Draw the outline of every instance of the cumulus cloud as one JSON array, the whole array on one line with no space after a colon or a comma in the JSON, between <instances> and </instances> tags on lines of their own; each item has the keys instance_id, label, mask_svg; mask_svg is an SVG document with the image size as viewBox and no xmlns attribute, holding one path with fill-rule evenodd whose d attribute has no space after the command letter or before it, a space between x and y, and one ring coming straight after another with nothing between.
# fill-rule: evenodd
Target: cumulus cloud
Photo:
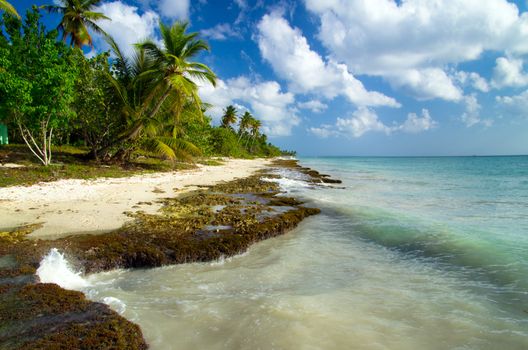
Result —
<instances>
[{"instance_id":1,"label":"cumulus cloud","mask_svg":"<svg viewBox=\"0 0 528 350\"><path fill-rule=\"evenodd\" d=\"M462 99L463 95L463 91L453 83L451 79L442 69L434 68L428 68L424 69L411 69L394 71L385 75L394 86L407 89L417 98L422 100L426 100L435 98L439 98L450 101L458 101Z\"/></svg>"},{"instance_id":2,"label":"cumulus cloud","mask_svg":"<svg viewBox=\"0 0 528 350\"><path fill-rule=\"evenodd\" d=\"M410 113L404 123L400 125L397 129L408 133L418 133L429 130L435 128L438 124L430 115L429 111L423 108L421 118L415 113Z\"/></svg>"},{"instance_id":3,"label":"cumulus cloud","mask_svg":"<svg viewBox=\"0 0 528 350\"><path fill-rule=\"evenodd\" d=\"M462 114L461 119L466 125L468 127L472 127L480 122L479 112L481 108L481 106L478 101L475 95L472 95L465 97L466 111Z\"/></svg>"},{"instance_id":4,"label":"cumulus cloud","mask_svg":"<svg viewBox=\"0 0 528 350\"><path fill-rule=\"evenodd\" d=\"M222 23L208 29L201 30L201 34L206 37L210 38L214 40L220 40L218 41L226 40L229 38L241 38L241 34L234 30L230 24L226 23Z\"/></svg>"},{"instance_id":5,"label":"cumulus cloud","mask_svg":"<svg viewBox=\"0 0 528 350\"><path fill-rule=\"evenodd\" d=\"M388 0L335 0L331 1L305 0L306 8L320 18L319 39L330 52L332 58L346 63L354 74L367 74L383 77L394 85L404 86L421 98L438 98L450 100L463 100L463 95L457 89L452 77L441 73L447 66L478 59L486 51L505 51L518 54L528 53L528 15L520 15L516 5L506 0L493 0L435 1L413 0L400 1ZM428 85L428 78L432 78L440 82L436 88ZM477 85L482 89L486 89L481 80Z\"/></svg>"},{"instance_id":6,"label":"cumulus cloud","mask_svg":"<svg viewBox=\"0 0 528 350\"><path fill-rule=\"evenodd\" d=\"M508 87L522 87L528 85L528 75L523 72L523 60L521 59L508 58L504 57L499 57L496 61L496 65L493 72L493 78L492 82L493 86L497 88Z\"/></svg>"},{"instance_id":7,"label":"cumulus cloud","mask_svg":"<svg viewBox=\"0 0 528 350\"><path fill-rule=\"evenodd\" d=\"M159 17L154 11L147 11L141 14L136 6L132 6L119 1L113 1L115 2L103 3L93 10L97 12L101 12L108 17L112 19L112 21L104 20L97 23L108 35L112 36L121 49L128 53L133 49L132 45L144 39L155 36L155 31L158 25Z\"/></svg>"},{"instance_id":8,"label":"cumulus cloud","mask_svg":"<svg viewBox=\"0 0 528 350\"><path fill-rule=\"evenodd\" d=\"M265 60L269 62L276 73L282 78L288 81L289 87L292 91L300 93L318 93L327 98L332 99L339 95L345 96L353 103L359 106L383 106L400 107L399 103L392 98L378 92L368 91L361 82L352 75L345 64L340 64L334 61L325 61L318 53L311 49L306 39L298 28L292 28L288 22L277 11L263 17L257 26L258 30L257 39L261 54Z\"/></svg>"},{"instance_id":9,"label":"cumulus cloud","mask_svg":"<svg viewBox=\"0 0 528 350\"><path fill-rule=\"evenodd\" d=\"M481 92L490 92L490 87L487 81L477 73L473 72L457 71L454 75L455 80L463 86L470 86L477 90Z\"/></svg>"},{"instance_id":10,"label":"cumulus cloud","mask_svg":"<svg viewBox=\"0 0 528 350\"><path fill-rule=\"evenodd\" d=\"M523 117L528 115L528 90L527 90L517 95L509 96L497 96L496 100L498 103L500 108L505 111L516 116L523 116Z\"/></svg>"},{"instance_id":11,"label":"cumulus cloud","mask_svg":"<svg viewBox=\"0 0 528 350\"><path fill-rule=\"evenodd\" d=\"M187 19L189 16L189 10L190 4L189 0L162 0L157 2L159 11L163 17L174 19Z\"/></svg>"},{"instance_id":12,"label":"cumulus cloud","mask_svg":"<svg viewBox=\"0 0 528 350\"><path fill-rule=\"evenodd\" d=\"M356 138L360 137L367 132L372 131L385 132L383 133L389 134L391 131L391 129L380 121L376 113L372 110L365 107L361 107L354 112L351 118L338 118L336 124L337 128L340 132L345 134L349 134Z\"/></svg>"},{"instance_id":13,"label":"cumulus cloud","mask_svg":"<svg viewBox=\"0 0 528 350\"><path fill-rule=\"evenodd\" d=\"M328 124L324 124L319 127L312 127L308 129L309 132L320 138L327 138L333 136L339 136L339 132L336 130L334 130L334 126Z\"/></svg>"},{"instance_id":14,"label":"cumulus cloud","mask_svg":"<svg viewBox=\"0 0 528 350\"><path fill-rule=\"evenodd\" d=\"M315 113L320 113L327 109L328 105L318 100L309 100L311 101L302 102L297 104L297 106L301 109L305 109L310 110Z\"/></svg>"},{"instance_id":15,"label":"cumulus cloud","mask_svg":"<svg viewBox=\"0 0 528 350\"><path fill-rule=\"evenodd\" d=\"M312 127L307 130L320 138L327 138L333 136L339 136L359 138L368 132L381 132L388 135L395 132L414 133L418 133L430 130L437 127L438 123L432 119L428 110L423 108L421 117L414 113L408 114L407 119L401 124L394 124L389 126L382 122L374 110L364 107L360 107L352 114L350 118L337 118L336 125L324 124L319 127Z\"/></svg>"},{"instance_id":16,"label":"cumulus cloud","mask_svg":"<svg viewBox=\"0 0 528 350\"><path fill-rule=\"evenodd\" d=\"M481 124L487 127L491 126L493 123L493 121L489 119L481 119L480 114L481 107L475 94L472 94L464 97L465 108L465 112L461 115L461 120L468 128L476 125Z\"/></svg>"},{"instance_id":17,"label":"cumulus cloud","mask_svg":"<svg viewBox=\"0 0 528 350\"><path fill-rule=\"evenodd\" d=\"M225 106L238 103L243 106L252 111L256 118L260 119L263 123L263 131L270 136L286 136L291 134L291 129L300 123L300 118L297 116L295 106L295 96L289 92L282 92L279 83L272 81L256 82L242 76L227 81L219 80L216 87L210 85L200 86L200 96L204 101L214 105L215 107L208 111L214 118L219 119Z\"/></svg>"}]
</instances>

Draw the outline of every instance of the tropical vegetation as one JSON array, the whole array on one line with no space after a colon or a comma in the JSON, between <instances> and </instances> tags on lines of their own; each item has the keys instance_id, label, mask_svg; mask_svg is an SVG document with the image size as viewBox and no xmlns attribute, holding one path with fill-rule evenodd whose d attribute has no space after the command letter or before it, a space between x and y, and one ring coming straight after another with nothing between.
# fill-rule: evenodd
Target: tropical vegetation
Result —
<instances>
[{"instance_id":1,"label":"tropical vegetation","mask_svg":"<svg viewBox=\"0 0 528 350\"><path fill-rule=\"evenodd\" d=\"M0 0L0 10L2 10L6 12L11 15L16 16L14 17L20 18L20 17L16 10L10 3L5 0Z\"/></svg>"},{"instance_id":2,"label":"tropical vegetation","mask_svg":"<svg viewBox=\"0 0 528 350\"><path fill-rule=\"evenodd\" d=\"M161 41L147 40L136 44L133 54L126 56L113 39L104 33L97 23L111 19L94 10L99 0L61 0L52 5L42 6L46 11L62 15L62 19L57 29L47 30L42 23L39 8L33 7L22 20L1 0L0 8L4 10L0 34L0 122L9 125L10 139L24 143L38 161L45 165L51 164L53 159L52 150L58 146L75 145L85 150L83 157L102 163L128 164L138 159L147 157L163 160L193 162L198 156L229 156L238 157L275 156L280 154L280 150L269 143L262 131L262 123L247 110L239 117L237 107L226 106L219 126L214 126L207 111L211 106L201 99L198 93L199 84L216 84L217 77L210 68L197 60L210 48L197 32L189 32L188 23L176 22L170 25L160 22ZM88 59L81 49L94 43L91 33L106 41L109 50Z\"/></svg>"},{"instance_id":3,"label":"tropical vegetation","mask_svg":"<svg viewBox=\"0 0 528 350\"><path fill-rule=\"evenodd\" d=\"M50 164L52 156L51 151L51 146L54 130L64 127L73 114L69 106L73 103L74 89L74 82L77 74L75 65L72 61L72 52L64 44L56 41L56 32L46 32L43 26L39 24L39 14L35 11L29 12L23 25L17 18L7 18L5 28L9 41L4 36L0 37L0 63L3 68L0 74L0 82L1 100L0 109L3 115L9 116L12 125L16 126L20 136L35 156L45 165Z\"/></svg>"},{"instance_id":4,"label":"tropical vegetation","mask_svg":"<svg viewBox=\"0 0 528 350\"><path fill-rule=\"evenodd\" d=\"M88 29L98 33L106 35L104 31L98 26L96 22L102 20L109 20L109 18L99 12L95 12L94 7L102 0L59 0L55 4L45 5L41 7L51 13L57 13L62 15L62 19L57 28L62 34L62 39L64 43L70 37L70 44L78 48L87 45L93 46L93 41Z\"/></svg>"}]
</instances>

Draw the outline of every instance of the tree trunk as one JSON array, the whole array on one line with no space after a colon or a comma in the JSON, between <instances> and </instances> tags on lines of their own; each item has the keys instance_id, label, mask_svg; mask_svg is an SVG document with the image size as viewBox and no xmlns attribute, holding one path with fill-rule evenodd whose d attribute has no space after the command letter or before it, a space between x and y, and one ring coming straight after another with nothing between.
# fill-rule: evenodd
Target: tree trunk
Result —
<instances>
[{"instance_id":1,"label":"tree trunk","mask_svg":"<svg viewBox=\"0 0 528 350\"><path fill-rule=\"evenodd\" d=\"M30 130L21 123L17 121L17 124L21 133L22 138L30 150L39 160L44 166L48 166L51 162L52 153L51 152L51 143L53 132L53 128L49 130L49 136L47 128L48 123L42 122L41 126L42 140L42 144L39 145L35 140Z\"/></svg>"}]
</instances>

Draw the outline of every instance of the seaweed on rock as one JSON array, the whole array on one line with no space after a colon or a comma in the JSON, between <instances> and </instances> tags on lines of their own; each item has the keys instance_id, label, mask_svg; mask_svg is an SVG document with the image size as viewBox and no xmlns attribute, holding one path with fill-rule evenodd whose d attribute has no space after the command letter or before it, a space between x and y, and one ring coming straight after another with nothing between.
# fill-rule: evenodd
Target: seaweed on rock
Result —
<instances>
[{"instance_id":1,"label":"seaweed on rock","mask_svg":"<svg viewBox=\"0 0 528 350\"><path fill-rule=\"evenodd\" d=\"M304 206L299 200L281 195L279 185L262 179L273 175L266 172L259 172L253 176L199 189L180 197L164 199L162 209L155 215L140 212L130 215L134 218L132 222L115 231L97 235L75 235L55 240L28 240L25 236L32 228L24 228L15 232L0 234L0 256L7 257L8 264L0 265L0 347L8 349L67 348L97 349L102 348L125 349L143 349L147 347L139 328L102 304L87 301L82 293L65 290L54 284L35 284L35 272L42 257L53 247L63 251L85 274L118 268L144 268L183 263L208 261L241 253L255 242L282 234L294 228L306 217L320 213L319 209ZM328 178L314 171L301 168L296 161L277 160L273 166L294 168L308 175L313 182Z\"/></svg>"}]
</instances>

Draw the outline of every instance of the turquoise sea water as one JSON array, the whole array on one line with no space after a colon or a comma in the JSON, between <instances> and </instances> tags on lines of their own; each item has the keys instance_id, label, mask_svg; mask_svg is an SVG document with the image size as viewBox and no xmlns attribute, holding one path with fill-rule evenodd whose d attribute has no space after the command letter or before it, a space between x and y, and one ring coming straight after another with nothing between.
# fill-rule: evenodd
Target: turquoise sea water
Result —
<instances>
[{"instance_id":1,"label":"turquoise sea water","mask_svg":"<svg viewBox=\"0 0 528 350\"><path fill-rule=\"evenodd\" d=\"M356 236L389 248L404 256L424 259L439 269L463 272L465 278L490 283L490 296L514 307L528 309L528 157L524 156L508 157L359 158L307 158L302 160L304 165L329 173L344 180L346 188L343 192L327 191L312 197L315 201L325 203L325 207L329 212L333 211L351 226L349 232Z\"/></svg>"},{"instance_id":2,"label":"turquoise sea water","mask_svg":"<svg viewBox=\"0 0 528 350\"><path fill-rule=\"evenodd\" d=\"M155 349L258 349L528 349L528 157L461 157L457 158L301 158L301 164L343 180L343 188L308 186L299 174L278 170L283 177L278 181L284 190L322 209L322 213L305 221L294 231L284 236L257 244L242 256L209 264L192 264L141 271L117 271L89 276L86 291L93 299L107 301L126 316L141 325L147 339Z\"/></svg>"}]
</instances>

